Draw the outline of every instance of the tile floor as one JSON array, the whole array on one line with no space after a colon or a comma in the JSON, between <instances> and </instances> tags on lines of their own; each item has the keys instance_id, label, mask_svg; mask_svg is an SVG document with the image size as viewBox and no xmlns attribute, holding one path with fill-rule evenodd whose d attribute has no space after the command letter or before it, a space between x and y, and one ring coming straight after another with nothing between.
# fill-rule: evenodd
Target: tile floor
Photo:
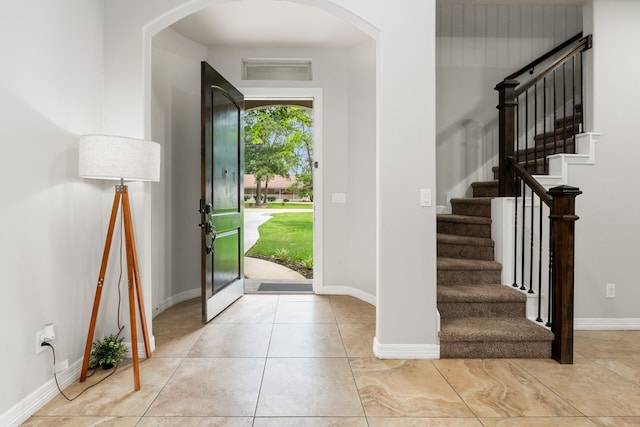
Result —
<instances>
[{"instance_id":1,"label":"tile floor","mask_svg":"<svg viewBox=\"0 0 640 427\"><path fill-rule=\"evenodd\" d=\"M302 295L249 295L245 296L207 325L200 324L199 300L187 301L166 311L154 319L153 327L157 348L152 357L141 364L142 390L134 392L130 366L124 365L111 377L71 403L58 396L27 421L27 426L116 426L343 427L547 426L640 426L640 331L577 331L575 341L576 360L574 365L560 365L550 360L449 359L445 360L377 360L371 350L374 334L375 308L351 297ZM66 389L72 396L105 373L100 372L83 384L75 383Z\"/></svg>"}]
</instances>

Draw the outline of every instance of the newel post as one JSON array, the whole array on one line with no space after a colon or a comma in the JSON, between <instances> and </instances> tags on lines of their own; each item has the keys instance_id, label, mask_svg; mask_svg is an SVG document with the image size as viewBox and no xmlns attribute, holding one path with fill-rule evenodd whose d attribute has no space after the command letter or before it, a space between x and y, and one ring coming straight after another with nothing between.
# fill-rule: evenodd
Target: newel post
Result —
<instances>
[{"instance_id":1,"label":"newel post","mask_svg":"<svg viewBox=\"0 0 640 427\"><path fill-rule=\"evenodd\" d=\"M507 158L514 155L516 114L517 102L515 93L515 89L520 83L515 80L504 80L494 87L499 93L499 105L496 107L499 111L499 196L504 197L515 196L515 176L513 170L507 163Z\"/></svg>"},{"instance_id":2,"label":"newel post","mask_svg":"<svg viewBox=\"0 0 640 427\"><path fill-rule=\"evenodd\" d=\"M552 270L552 324L551 329L554 334L554 340L552 346L552 358L561 364L573 364L574 306L574 289L575 223L579 218L575 213L575 197L583 193L578 188L564 185L552 188L547 192L554 198L550 211L553 259Z\"/></svg>"}]
</instances>

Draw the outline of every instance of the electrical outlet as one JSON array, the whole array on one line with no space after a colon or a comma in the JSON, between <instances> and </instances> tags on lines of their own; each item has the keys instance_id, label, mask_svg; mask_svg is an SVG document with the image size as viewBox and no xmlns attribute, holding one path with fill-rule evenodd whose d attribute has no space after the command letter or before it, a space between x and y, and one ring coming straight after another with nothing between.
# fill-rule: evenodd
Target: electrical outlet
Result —
<instances>
[{"instance_id":1,"label":"electrical outlet","mask_svg":"<svg viewBox=\"0 0 640 427\"><path fill-rule=\"evenodd\" d=\"M52 342L55 338L55 334L54 327L53 323L45 324L43 329L36 332L35 336L36 354L43 352L46 348L46 346L42 346L42 342Z\"/></svg>"},{"instance_id":2,"label":"electrical outlet","mask_svg":"<svg viewBox=\"0 0 640 427\"><path fill-rule=\"evenodd\" d=\"M42 330L36 332L35 336L36 354L40 353L46 350L46 346L41 346L42 342L44 342L43 336L43 332Z\"/></svg>"},{"instance_id":3,"label":"electrical outlet","mask_svg":"<svg viewBox=\"0 0 640 427\"><path fill-rule=\"evenodd\" d=\"M616 288L615 290L616 285L611 283L607 283L609 284L606 284L606 298L615 298L615 296Z\"/></svg>"}]
</instances>

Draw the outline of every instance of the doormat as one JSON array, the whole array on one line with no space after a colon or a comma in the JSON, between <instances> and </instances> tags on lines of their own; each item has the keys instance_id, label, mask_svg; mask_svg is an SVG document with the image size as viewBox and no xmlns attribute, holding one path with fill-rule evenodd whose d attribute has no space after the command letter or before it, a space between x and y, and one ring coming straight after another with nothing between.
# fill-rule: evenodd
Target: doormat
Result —
<instances>
[{"instance_id":1,"label":"doormat","mask_svg":"<svg viewBox=\"0 0 640 427\"><path fill-rule=\"evenodd\" d=\"M261 283L256 292L276 292L299 293L313 293L312 283Z\"/></svg>"}]
</instances>

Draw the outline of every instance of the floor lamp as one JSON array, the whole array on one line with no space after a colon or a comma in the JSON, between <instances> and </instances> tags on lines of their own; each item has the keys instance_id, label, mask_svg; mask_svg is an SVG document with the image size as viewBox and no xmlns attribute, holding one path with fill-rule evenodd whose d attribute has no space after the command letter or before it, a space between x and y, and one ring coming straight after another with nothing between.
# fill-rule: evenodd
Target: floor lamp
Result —
<instances>
[{"instance_id":1,"label":"floor lamp","mask_svg":"<svg viewBox=\"0 0 640 427\"><path fill-rule=\"evenodd\" d=\"M79 150L79 177L121 181L115 188L115 193L98 280L94 300L90 324L85 349L80 381L83 382L86 378L95 330L114 229L118 211L121 206L126 251L128 286L128 295L134 382L135 390L140 390L139 362L136 317L136 300L147 359L151 354L138 263L127 185L124 181L159 181L160 159L160 145L151 141L104 135L88 135L80 137Z\"/></svg>"}]
</instances>

